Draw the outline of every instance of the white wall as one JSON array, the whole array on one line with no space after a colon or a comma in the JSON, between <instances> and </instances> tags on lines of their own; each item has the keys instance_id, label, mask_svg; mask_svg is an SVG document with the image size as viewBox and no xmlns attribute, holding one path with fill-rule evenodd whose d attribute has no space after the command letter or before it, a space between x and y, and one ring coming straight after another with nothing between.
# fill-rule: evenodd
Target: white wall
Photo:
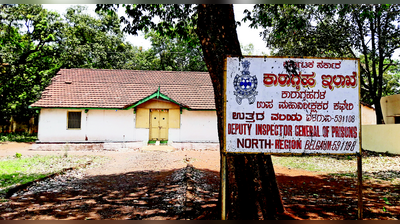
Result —
<instances>
[{"instance_id":1,"label":"white wall","mask_svg":"<svg viewBox=\"0 0 400 224\"><path fill-rule=\"evenodd\" d=\"M378 152L388 152L396 154L400 154L400 145L398 141L400 130L400 124L383 124L381 125L362 125L362 139L361 137L362 144L362 148L368 150Z\"/></svg>"},{"instance_id":2,"label":"white wall","mask_svg":"<svg viewBox=\"0 0 400 224\"><path fill-rule=\"evenodd\" d=\"M82 125L82 128L79 130L67 130L67 110L61 109L41 109L40 112L38 126L38 137L39 141L69 141L73 140L78 141L85 141L85 131L86 127L84 122ZM83 110L73 110L82 112L82 120L85 120L85 114Z\"/></svg>"},{"instance_id":3,"label":"white wall","mask_svg":"<svg viewBox=\"0 0 400 224\"><path fill-rule=\"evenodd\" d=\"M107 142L116 141L142 141L147 144L149 137L149 128L135 128L136 117L132 110L98 110L94 109L90 110L86 113L82 110L52 109L41 109L39 119L39 123L38 138L40 142L72 142L85 141L86 136L89 142L103 141ZM169 129L169 140L181 142L218 142L217 123L216 111L193 111L183 110L181 115L180 124L180 129ZM67 130L67 111L82 111L82 117L81 130Z\"/></svg>"},{"instance_id":4,"label":"white wall","mask_svg":"<svg viewBox=\"0 0 400 224\"><path fill-rule=\"evenodd\" d=\"M181 116L180 125L180 129L169 129L169 141L194 142L218 142L217 121L216 111L190 111L183 109Z\"/></svg>"},{"instance_id":5,"label":"white wall","mask_svg":"<svg viewBox=\"0 0 400 224\"><path fill-rule=\"evenodd\" d=\"M86 136L89 141L133 141L137 140L135 137L140 130L135 130L134 125L135 114L133 114L133 110L90 110L86 113L82 110L50 109L41 109L40 113L39 122L38 138L40 142L77 141L85 141ZM67 129L67 111L82 111L81 125L81 129Z\"/></svg>"},{"instance_id":6,"label":"white wall","mask_svg":"<svg viewBox=\"0 0 400 224\"><path fill-rule=\"evenodd\" d=\"M133 110L89 110L86 115L87 117L86 122L84 119L82 123L86 123L86 133L89 141L134 141L134 117Z\"/></svg>"}]
</instances>

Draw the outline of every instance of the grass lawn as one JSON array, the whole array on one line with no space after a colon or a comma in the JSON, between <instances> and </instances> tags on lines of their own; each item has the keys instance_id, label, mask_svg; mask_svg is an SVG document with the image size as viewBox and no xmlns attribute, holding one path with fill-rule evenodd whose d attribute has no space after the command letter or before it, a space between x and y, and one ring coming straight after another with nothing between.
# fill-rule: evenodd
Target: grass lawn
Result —
<instances>
[{"instance_id":1,"label":"grass lawn","mask_svg":"<svg viewBox=\"0 0 400 224\"><path fill-rule=\"evenodd\" d=\"M26 157L17 153L16 156L0 160L0 179L2 180L0 183L0 195L4 194L12 187L32 181L60 171L65 168L75 167L79 165L84 164L90 161L94 163L100 163L106 159L104 157L96 156L50 156L38 156L40 155Z\"/></svg>"}]
</instances>

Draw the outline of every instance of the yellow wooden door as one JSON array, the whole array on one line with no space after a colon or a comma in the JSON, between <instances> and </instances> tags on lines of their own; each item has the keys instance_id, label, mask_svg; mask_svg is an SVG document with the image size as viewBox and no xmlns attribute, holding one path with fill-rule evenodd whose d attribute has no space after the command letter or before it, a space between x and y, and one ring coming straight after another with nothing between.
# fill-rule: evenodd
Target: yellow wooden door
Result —
<instances>
[{"instance_id":1,"label":"yellow wooden door","mask_svg":"<svg viewBox=\"0 0 400 224\"><path fill-rule=\"evenodd\" d=\"M160 120L159 118L160 129L159 140L167 140L168 138L168 110L161 110L160 113Z\"/></svg>"},{"instance_id":2,"label":"yellow wooden door","mask_svg":"<svg viewBox=\"0 0 400 224\"><path fill-rule=\"evenodd\" d=\"M149 140L158 140L159 130L159 114L158 110L151 110L150 113L150 135Z\"/></svg>"},{"instance_id":3,"label":"yellow wooden door","mask_svg":"<svg viewBox=\"0 0 400 224\"><path fill-rule=\"evenodd\" d=\"M168 138L168 110L152 109L151 108L150 119L150 136L149 140L167 140Z\"/></svg>"}]
</instances>

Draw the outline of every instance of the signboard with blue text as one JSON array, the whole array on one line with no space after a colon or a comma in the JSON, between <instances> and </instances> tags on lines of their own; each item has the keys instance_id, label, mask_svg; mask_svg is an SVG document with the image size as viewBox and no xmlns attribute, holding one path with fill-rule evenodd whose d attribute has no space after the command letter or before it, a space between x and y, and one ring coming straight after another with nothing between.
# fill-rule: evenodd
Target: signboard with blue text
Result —
<instances>
[{"instance_id":1,"label":"signboard with blue text","mask_svg":"<svg viewBox=\"0 0 400 224\"><path fill-rule=\"evenodd\" d=\"M283 154L287 153L302 154L356 154L360 148L360 97L359 90L360 86L359 59L345 58L300 58L278 57L226 57L225 102L225 151L229 153L260 153Z\"/></svg>"}]
</instances>

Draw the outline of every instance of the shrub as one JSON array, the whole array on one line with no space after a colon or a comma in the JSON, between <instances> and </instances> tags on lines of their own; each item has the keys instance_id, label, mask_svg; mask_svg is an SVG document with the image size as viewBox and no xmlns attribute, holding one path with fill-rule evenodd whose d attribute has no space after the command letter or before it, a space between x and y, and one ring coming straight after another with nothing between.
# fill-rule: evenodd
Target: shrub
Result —
<instances>
[{"instance_id":1,"label":"shrub","mask_svg":"<svg viewBox=\"0 0 400 224\"><path fill-rule=\"evenodd\" d=\"M21 158L22 156L22 154L17 152L15 156L17 158Z\"/></svg>"},{"instance_id":2,"label":"shrub","mask_svg":"<svg viewBox=\"0 0 400 224\"><path fill-rule=\"evenodd\" d=\"M29 134L24 132L20 132L18 133L0 133L0 142L4 142L8 141L11 142L33 142L37 140L37 133Z\"/></svg>"}]
</instances>

